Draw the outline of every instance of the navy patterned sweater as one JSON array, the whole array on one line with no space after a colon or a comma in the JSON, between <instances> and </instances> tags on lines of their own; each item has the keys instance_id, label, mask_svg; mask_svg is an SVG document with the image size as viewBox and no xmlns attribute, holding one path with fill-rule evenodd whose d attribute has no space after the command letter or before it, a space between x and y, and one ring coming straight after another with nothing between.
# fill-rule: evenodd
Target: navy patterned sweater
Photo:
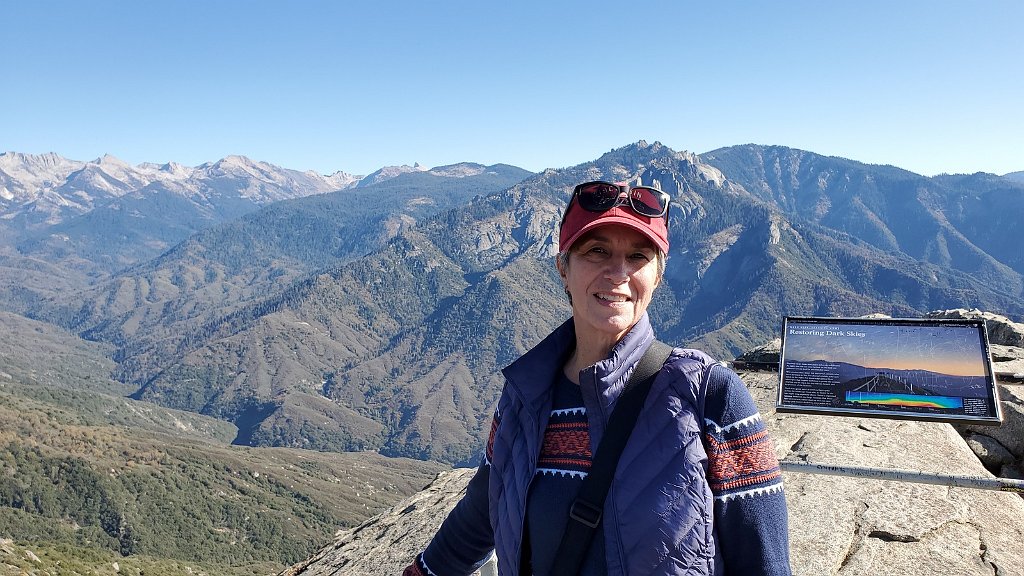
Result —
<instances>
[{"instance_id":1,"label":"navy patterned sweater","mask_svg":"<svg viewBox=\"0 0 1024 576\"><path fill-rule=\"evenodd\" d=\"M709 377L704 412L704 442L708 456L707 478L714 497L715 529L728 576L786 575L790 573L787 551L762 547L762 542L787 542L786 534L774 534L786 526L786 510L780 468L762 418L742 380L730 370L715 368ZM527 525L533 574L547 576L568 518L568 511L590 466L592 457L585 409L579 388L561 374L555 383L552 409L528 499ZM429 546L405 572L405 576L450 576L434 568L446 565L441 552ZM604 576L604 541L595 537L584 560L581 576ZM490 441L487 454L472 482L487 483ZM750 538L751 530L764 534L765 538ZM476 504L487 510L487 502ZM486 495L486 490L474 491Z\"/></svg>"}]
</instances>

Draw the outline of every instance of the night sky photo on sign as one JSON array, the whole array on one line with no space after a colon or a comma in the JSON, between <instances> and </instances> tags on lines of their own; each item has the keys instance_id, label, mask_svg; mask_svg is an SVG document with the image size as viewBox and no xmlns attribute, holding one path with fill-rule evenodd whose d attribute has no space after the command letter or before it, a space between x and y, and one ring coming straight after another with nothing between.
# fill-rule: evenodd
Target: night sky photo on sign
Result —
<instances>
[{"instance_id":1,"label":"night sky photo on sign","mask_svg":"<svg viewBox=\"0 0 1024 576\"><path fill-rule=\"evenodd\" d=\"M984 326L977 322L808 318L787 318L785 323L778 403L779 411L842 413L883 417L999 422L997 398L991 373Z\"/></svg>"}]
</instances>

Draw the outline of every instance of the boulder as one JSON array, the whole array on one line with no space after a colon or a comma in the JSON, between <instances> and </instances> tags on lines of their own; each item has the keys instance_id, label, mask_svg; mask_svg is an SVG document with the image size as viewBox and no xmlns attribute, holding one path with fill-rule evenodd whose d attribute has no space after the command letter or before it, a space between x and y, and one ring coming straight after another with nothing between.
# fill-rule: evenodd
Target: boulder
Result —
<instances>
[{"instance_id":1,"label":"boulder","mask_svg":"<svg viewBox=\"0 0 1024 576\"><path fill-rule=\"evenodd\" d=\"M1024 348L1014 347L996 344L990 344L990 352L993 365L993 370L997 379L1003 382L1014 383L1018 383L1024 380Z\"/></svg>"},{"instance_id":2,"label":"boulder","mask_svg":"<svg viewBox=\"0 0 1024 576\"><path fill-rule=\"evenodd\" d=\"M1000 477L1010 479L1024 480L1024 473L1022 473L1021 468L1017 466L1011 464L1007 464L1002 467L1000 473Z\"/></svg>"},{"instance_id":3,"label":"boulder","mask_svg":"<svg viewBox=\"0 0 1024 576\"><path fill-rule=\"evenodd\" d=\"M733 362L734 367L738 369L769 370L778 370L781 351L781 338L775 338L775 339L761 346L755 348L737 357Z\"/></svg>"},{"instance_id":4,"label":"boulder","mask_svg":"<svg viewBox=\"0 0 1024 576\"><path fill-rule=\"evenodd\" d=\"M926 315L927 318L944 319L981 319L985 321L990 343L1020 348L1024 348L1024 324L1015 322L1004 316L989 312L985 312L975 309L953 309L951 310L940 310L931 312Z\"/></svg>"},{"instance_id":5,"label":"boulder","mask_svg":"<svg viewBox=\"0 0 1024 576\"><path fill-rule=\"evenodd\" d=\"M972 434L968 435L966 439L969 447L989 471L998 472L1004 465L1011 465L1015 463L1014 455L995 439L983 434Z\"/></svg>"},{"instance_id":6,"label":"boulder","mask_svg":"<svg viewBox=\"0 0 1024 576\"><path fill-rule=\"evenodd\" d=\"M995 440L1011 453L1018 462L1024 461L1024 387L1017 385L998 385L1003 422L1000 426L957 426L961 433L966 437L975 434L985 435Z\"/></svg>"}]
</instances>

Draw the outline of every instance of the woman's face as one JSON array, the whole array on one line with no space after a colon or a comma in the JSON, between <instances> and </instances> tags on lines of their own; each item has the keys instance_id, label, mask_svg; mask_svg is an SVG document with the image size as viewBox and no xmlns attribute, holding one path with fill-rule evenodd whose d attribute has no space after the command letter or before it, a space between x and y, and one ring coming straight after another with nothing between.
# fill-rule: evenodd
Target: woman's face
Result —
<instances>
[{"instance_id":1,"label":"woman's face","mask_svg":"<svg viewBox=\"0 0 1024 576\"><path fill-rule=\"evenodd\" d=\"M572 306L577 338L594 338L593 343L603 345L608 351L622 338L643 315L659 282L657 248L646 236L628 227L617 225L608 225L596 229L581 237L569 250L568 265L558 264L559 272L572 300Z\"/></svg>"}]
</instances>

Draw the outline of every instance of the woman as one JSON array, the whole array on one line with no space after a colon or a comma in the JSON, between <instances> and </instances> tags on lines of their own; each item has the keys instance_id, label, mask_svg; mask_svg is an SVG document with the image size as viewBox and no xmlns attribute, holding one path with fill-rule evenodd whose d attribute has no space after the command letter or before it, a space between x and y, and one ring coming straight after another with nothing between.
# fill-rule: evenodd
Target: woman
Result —
<instances>
[{"instance_id":1,"label":"woman","mask_svg":"<svg viewBox=\"0 0 1024 576\"><path fill-rule=\"evenodd\" d=\"M572 507L612 411L631 373L655 338L646 311L663 274L668 247L668 194L651 187L590 182L576 186L561 223L556 265L573 309L571 318L502 372L507 380L495 413L484 459L462 498L427 547L405 571L404 576L471 574L494 548L500 576L551 575ZM589 542L579 574L588 575L789 575L787 517L779 467L759 413L741 379L700 351L675 349L657 374L618 463L595 535Z\"/></svg>"}]
</instances>

